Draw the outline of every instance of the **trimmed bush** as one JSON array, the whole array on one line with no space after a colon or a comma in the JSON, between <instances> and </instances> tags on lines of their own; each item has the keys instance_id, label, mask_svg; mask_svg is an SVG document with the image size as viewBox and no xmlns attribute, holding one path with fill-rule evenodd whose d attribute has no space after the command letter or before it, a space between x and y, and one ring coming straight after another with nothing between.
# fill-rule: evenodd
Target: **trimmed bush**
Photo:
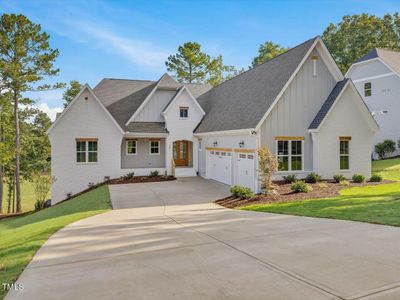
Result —
<instances>
[{"instance_id":1,"label":"trimmed bush","mask_svg":"<svg viewBox=\"0 0 400 300\"><path fill-rule=\"evenodd\" d=\"M322 177L314 172L312 172L308 174L305 179L305 182L310 183L316 183L322 180Z\"/></svg>"},{"instance_id":2,"label":"trimmed bush","mask_svg":"<svg viewBox=\"0 0 400 300\"><path fill-rule=\"evenodd\" d=\"M291 175L283 176L284 181L287 183L292 183L296 181L297 181L297 175L293 174L289 174Z\"/></svg>"},{"instance_id":3,"label":"trimmed bush","mask_svg":"<svg viewBox=\"0 0 400 300\"><path fill-rule=\"evenodd\" d=\"M155 171L150 172L149 177L155 177L159 175L159 173L156 169Z\"/></svg>"},{"instance_id":4,"label":"trimmed bush","mask_svg":"<svg viewBox=\"0 0 400 300\"><path fill-rule=\"evenodd\" d=\"M344 175L340 174L335 174L333 177L333 178L336 183L340 183L342 181L346 180L346 177Z\"/></svg>"},{"instance_id":5,"label":"trimmed bush","mask_svg":"<svg viewBox=\"0 0 400 300\"><path fill-rule=\"evenodd\" d=\"M342 180L341 182L340 180L340 185L343 186L349 186L350 184L351 183L347 180Z\"/></svg>"},{"instance_id":6,"label":"trimmed bush","mask_svg":"<svg viewBox=\"0 0 400 300\"><path fill-rule=\"evenodd\" d=\"M125 180L127 180L132 179L134 176L134 172L130 172L125 175L121 177Z\"/></svg>"},{"instance_id":7,"label":"trimmed bush","mask_svg":"<svg viewBox=\"0 0 400 300\"><path fill-rule=\"evenodd\" d=\"M381 182L383 180L382 176L378 175L379 174L375 174L371 176L370 181L371 182Z\"/></svg>"},{"instance_id":8,"label":"trimmed bush","mask_svg":"<svg viewBox=\"0 0 400 300\"><path fill-rule=\"evenodd\" d=\"M293 182L291 186L291 190L297 193L303 192L306 193L311 192L313 190L311 186L303 181L295 181L297 182Z\"/></svg>"},{"instance_id":9,"label":"trimmed bush","mask_svg":"<svg viewBox=\"0 0 400 300\"><path fill-rule=\"evenodd\" d=\"M361 174L354 174L352 178L353 182L358 183L363 183L365 180L365 176Z\"/></svg>"},{"instance_id":10,"label":"trimmed bush","mask_svg":"<svg viewBox=\"0 0 400 300\"><path fill-rule=\"evenodd\" d=\"M231 194L236 197L243 199L248 199L254 197L254 195L251 190L250 188L236 185L230 188L230 190Z\"/></svg>"}]
</instances>

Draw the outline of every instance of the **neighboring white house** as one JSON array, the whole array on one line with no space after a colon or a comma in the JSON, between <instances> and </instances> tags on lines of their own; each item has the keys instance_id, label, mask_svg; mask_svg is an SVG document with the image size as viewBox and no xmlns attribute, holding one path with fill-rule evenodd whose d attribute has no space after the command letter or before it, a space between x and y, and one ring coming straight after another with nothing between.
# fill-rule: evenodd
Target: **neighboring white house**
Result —
<instances>
[{"instance_id":1,"label":"neighboring white house","mask_svg":"<svg viewBox=\"0 0 400 300\"><path fill-rule=\"evenodd\" d=\"M355 62L346 73L346 77L351 78L380 127L380 131L375 137L374 144L381 142L385 139L390 139L396 142L400 139L400 123L399 119L400 111L400 52L389 50L375 48ZM393 155L399 155L400 151L397 150Z\"/></svg>"},{"instance_id":2,"label":"neighboring white house","mask_svg":"<svg viewBox=\"0 0 400 300\"><path fill-rule=\"evenodd\" d=\"M379 128L351 81L344 78L320 38L316 37L303 43L276 57L213 88L200 84L180 84L165 73L157 82L134 80L104 79L92 90L87 84L78 95L56 120L48 132L52 148L52 173L57 179L52 188L53 203L63 200L67 194L74 194L86 188L90 182L96 183L103 181L105 176L117 177L133 171L138 175L146 175L153 170L178 176L193 176L198 175L230 185L236 184L246 186L257 192L260 188L257 171L257 147L268 146L278 157L281 166L276 178L292 173L302 177L313 171L331 179L334 174L341 173L349 177L356 172L369 176L371 172L370 156L373 138Z\"/></svg>"}]
</instances>

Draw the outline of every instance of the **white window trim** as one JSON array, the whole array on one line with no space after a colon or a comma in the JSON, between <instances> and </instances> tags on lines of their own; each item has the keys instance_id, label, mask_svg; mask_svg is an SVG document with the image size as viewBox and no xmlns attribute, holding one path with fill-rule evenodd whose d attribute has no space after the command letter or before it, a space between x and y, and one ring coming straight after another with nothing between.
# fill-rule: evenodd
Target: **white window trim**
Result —
<instances>
[{"instance_id":1,"label":"white window trim","mask_svg":"<svg viewBox=\"0 0 400 300\"><path fill-rule=\"evenodd\" d=\"M341 142L339 139L339 168L340 172L351 172L351 145L350 141L346 141L348 142L348 150L349 148L348 154L341 154L340 151L340 142ZM341 169L340 166L340 158L343 156L348 156L349 160L349 168L347 169Z\"/></svg>"},{"instance_id":2,"label":"white window trim","mask_svg":"<svg viewBox=\"0 0 400 300\"><path fill-rule=\"evenodd\" d=\"M202 151L202 139L199 139L198 142L198 147L199 151Z\"/></svg>"},{"instance_id":3,"label":"white window trim","mask_svg":"<svg viewBox=\"0 0 400 300\"><path fill-rule=\"evenodd\" d=\"M160 140L150 140L149 143L149 155L160 155L161 151L161 144ZM158 153L151 153L151 147L152 149L151 144L153 142L157 142L158 144Z\"/></svg>"},{"instance_id":4,"label":"white window trim","mask_svg":"<svg viewBox=\"0 0 400 300\"><path fill-rule=\"evenodd\" d=\"M126 140L126 155L128 156L137 155L138 151L138 149L137 144L138 146L137 140ZM128 146L129 142L135 142L135 153L129 153L128 150Z\"/></svg>"},{"instance_id":5,"label":"white window trim","mask_svg":"<svg viewBox=\"0 0 400 300\"><path fill-rule=\"evenodd\" d=\"M75 140L75 164L80 165L94 165L98 164L99 160L99 144L97 139L96 143L97 141L97 151L89 151L89 142L94 141L92 140L85 140L81 139L83 140ZM85 151L78 151L76 150L76 146L77 142L85 142ZM95 162L89 162L89 152L96 152L97 154L97 161ZM79 152L85 152L85 162L78 162L77 159L77 153Z\"/></svg>"},{"instance_id":6,"label":"white window trim","mask_svg":"<svg viewBox=\"0 0 400 300\"><path fill-rule=\"evenodd\" d=\"M288 162L289 170L284 171L284 170L275 172L278 174L293 173L299 173L304 172L304 140L295 139L293 140L276 140L275 142L276 156L277 158L280 156L288 157ZM292 170L292 164L291 157L292 159L291 148L291 142L293 141L299 141L301 142L301 157L302 161L301 170ZM278 142L281 141L288 141L288 155L278 155ZM292 155L295 157L300 156L300 155Z\"/></svg>"},{"instance_id":7,"label":"white window trim","mask_svg":"<svg viewBox=\"0 0 400 300\"><path fill-rule=\"evenodd\" d=\"M179 106L179 116L181 120L187 120L189 117L189 107L185 107L181 106L180 108ZM181 111L182 109L186 109L187 111L187 117L181 117Z\"/></svg>"}]
</instances>

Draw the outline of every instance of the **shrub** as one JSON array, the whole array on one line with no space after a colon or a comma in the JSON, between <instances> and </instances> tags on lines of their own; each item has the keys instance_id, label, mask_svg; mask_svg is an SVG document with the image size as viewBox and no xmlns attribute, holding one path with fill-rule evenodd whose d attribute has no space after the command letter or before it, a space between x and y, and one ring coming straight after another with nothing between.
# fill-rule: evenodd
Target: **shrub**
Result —
<instances>
[{"instance_id":1,"label":"shrub","mask_svg":"<svg viewBox=\"0 0 400 300\"><path fill-rule=\"evenodd\" d=\"M287 183L292 183L296 181L297 181L297 175L293 174L289 174L291 175L283 176L284 181Z\"/></svg>"},{"instance_id":2,"label":"shrub","mask_svg":"<svg viewBox=\"0 0 400 300\"><path fill-rule=\"evenodd\" d=\"M346 177L344 175L340 174L335 174L333 177L333 178L336 183L340 183L342 181L346 180Z\"/></svg>"},{"instance_id":3,"label":"shrub","mask_svg":"<svg viewBox=\"0 0 400 300\"><path fill-rule=\"evenodd\" d=\"M230 190L231 194L236 197L243 199L248 199L253 197L254 195L251 190L250 188L236 185L230 188Z\"/></svg>"},{"instance_id":4,"label":"shrub","mask_svg":"<svg viewBox=\"0 0 400 300\"><path fill-rule=\"evenodd\" d=\"M35 211L40 210L44 208L45 207L46 197L50 190L51 186L54 182L56 178L49 175L41 173L37 173L33 175L32 180L34 191L36 201L35 206Z\"/></svg>"},{"instance_id":5,"label":"shrub","mask_svg":"<svg viewBox=\"0 0 400 300\"><path fill-rule=\"evenodd\" d=\"M291 186L291 190L297 193L303 192L306 193L311 192L313 190L311 186L303 181L295 181L297 182L293 182Z\"/></svg>"},{"instance_id":6,"label":"shrub","mask_svg":"<svg viewBox=\"0 0 400 300\"><path fill-rule=\"evenodd\" d=\"M317 184L319 188L328 188L328 185L325 183L319 183Z\"/></svg>"},{"instance_id":7,"label":"shrub","mask_svg":"<svg viewBox=\"0 0 400 300\"><path fill-rule=\"evenodd\" d=\"M371 176L370 181L371 182L381 182L383 180L382 176L378 175L379 174L375 174Z\"/></svg>"},{"instance_id":8,"label":"shrub","mask_svg":"<svg viewBox=\"0 0 400 300\"><path fill-rule=\"evenodd\" d=\"M151 171L149 175L149 177L155 177L159 175L159 173L156 169L155 171Z\"/></svg>"},{"instance_id":9,"label":"shrub","mask_svg":"<svg viewBox=\"0 0 400 300\"><path fill-rule=\"evenodd\" d=\"M125 180L127 180L132 179L134 176L134 172L130 172L125 175L121 177Z\"/></svg>"},{"instance_id":10,"label":"shrub","mask_svg":"<svg viewBox=\"0 0 400 300\"><path fill-rule=\"evenodd\" d=\"M258 158L258 170L260 177L261 188L264 189L268 193L275 194L277 187L272 181L272 177L274 173L278 170L278 160L276 156L271 153L267 147L262 147L257 150Z\"/></svg>"},{"instance_id":11,"label":"shrub","mask_svg":"<svg viewBox=\"0 0 400 300\"><path fill-rule=\"evenodd\" d=\"M396 144L393 140L387 139L384 140L384 141L375 145L375 151L381 160L382 159L393 153L396 149Z\"/></svg>"},{"instance_id":12,"label":"shrub","mask_svg":"<svg viewBox=\"0 0 400 300\"><path fill-rule=\"evenodd\" d=\"M354 174L352 178L353 182L358 183L363 183L365 180L365 176L361 174Z\"/></svg>"},{"instance_id":13,"label":"shrub","mask_svg":"<svg viewBox=\"0 0 400 300\"><path fill-rule=\"evenodd\" d=\"M342 180L341 182L340 180L340 185L343 186L349 186L350 184L351 183L347 180Z\"/></svg>"},{"instance_id":14,"label":"shrub","mask_svg":"<svg viewBox=\"0 0 400 300\"><path fill-rule=\"evenodd\" d=\"M305 181L308 183L314 183L318 182L322 180L322 177L319 175L313 172L310 173L306 176Z\"/></svg>"}]
</instances>

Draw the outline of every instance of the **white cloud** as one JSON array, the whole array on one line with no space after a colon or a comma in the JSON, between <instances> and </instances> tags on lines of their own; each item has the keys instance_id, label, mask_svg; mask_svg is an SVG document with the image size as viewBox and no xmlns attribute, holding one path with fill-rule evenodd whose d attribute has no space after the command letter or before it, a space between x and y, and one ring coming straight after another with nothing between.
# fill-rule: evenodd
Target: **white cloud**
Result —
<instances>
[{"instance_id":1,"label":"white cloud","mask_svg":"<svg viewBox=\"0 0 400 300\"><path fill-rule=\"evenodd\" d=\"M53 122L56 118L57 113L62 112L63 108L59 107L56 107L50 108L47 103L41 103L37 105L36 106L36 107L48 115Z\"/></svg>"},{"instance_id":2,"label":"white cloud","mask_svg":"<svg viewBox=\"0 0 400 300\"><path fill-rule=\"evenodd\" d=\"M167 51L156 50L158 47L150 42L134 39L120 35L102 25L86 21L68 20L70 21L65 21L68 25L74 28L74 38L77 39L76 31L80 31L83 35L80 35L78 39L81 42L91 43L93 45L106 51L114 51L119 54L124 56L134 64L139 64L143 66L155 69L159 69L164 68L164 63L168 56Z\"/></svg>"}]
</instances>

